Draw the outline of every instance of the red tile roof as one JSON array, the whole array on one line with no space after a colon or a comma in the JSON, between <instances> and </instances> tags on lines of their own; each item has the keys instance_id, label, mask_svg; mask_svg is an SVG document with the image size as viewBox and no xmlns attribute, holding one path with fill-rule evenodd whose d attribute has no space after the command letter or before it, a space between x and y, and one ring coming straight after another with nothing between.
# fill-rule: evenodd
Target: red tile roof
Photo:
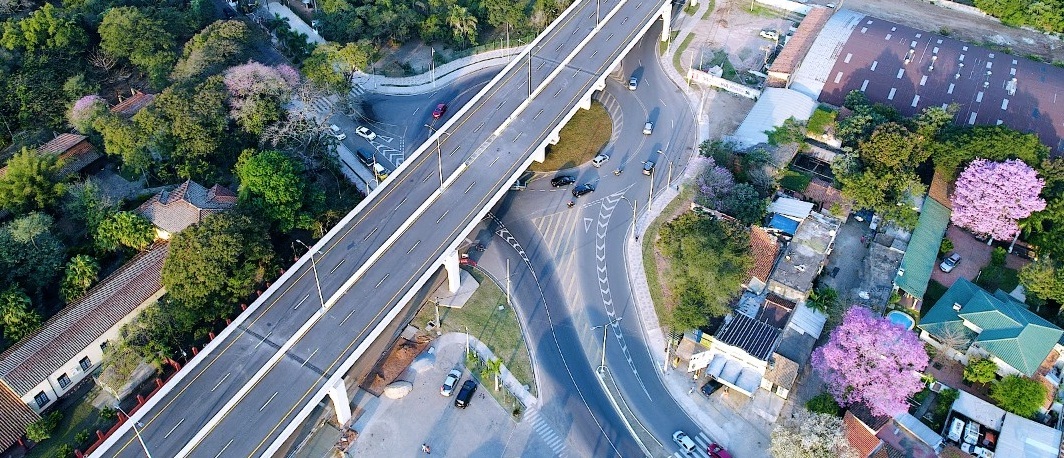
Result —
<instances>
[{"instance_id":1,"label":"red tile roof","mask_svg":"<svg viewBox=\"0 0 1064 458\"><path fill-rule=\"evenodd\" d=\"M153 101L156 95L143 93L139 91L135 91L133 95L124 99L110 109L111 112L118 114L124 117L131 117Z\"/></svg>"},{"instance_id":2,"label":"red tile roof","mask_svg":"<svg viewBox=\"0 0 1064 458\"><path fill-rule=\"evenodd\" d=\"M177 233L191 225L199 222L209 214L222 212L234 206L237 198L235 193L221 185L215 185L208 190L194 181L188 180L171 191L162 191L138 207L137 212L145 217L158 227L170 233Z\"/></svg>"},{"instance_id":3,"label":"red tile roof","mask_svg":"<svg viewBox=\"0 0 1064 458\"><path fill-rule=\"evenodd\" d=\"M72 133L65 133L36 148L37 154L48 154L57 155L61 166L59 175L64 176L79 172L93 162L103 157L88 141L86 136ZM0 176L5 175L7 170L6 164L0 171Z\"/></svg>"},{"instance_id":4,"label":"red tile roof","mask_svg":"<svg viewBox=\"0 0 1064 458\"><path fill-rule=\"evenodd\" d=\"M17 442L23 436L28 425L40 419L39 415L27 406L21 398L5 386L0 383L0 450L6 449Z\"/></svg>"},{"instance_id":5,"label":"red tile roof","mask_svg":"<svg viewBox=\"0 0 1064 458\"><path fill-rule=\"evenodd\" d=\"M142 303L161 289L161 268L169 250L169 243L162 242L139 254L90 290L84 297L69 305L46 322L40 330L24 338L0 355L0 380L19 396L26 394L131 312Z\"/></svg>"},{"instance_id":6,"label":"red tile roof","mask_svg":"<svg viewBox=\"0 0 1064 458\"><path fill-rule=\"evenodd\" d=\"M875 436L874 432L854 416L851 412L847 411L844 417L844 428L846 436L850 444L854 449L859 457L864 458L868 457L880 444L880 439Z\"/></svg>"},{"instance_id":7,"label":"red tile roof","mask_svg":"<svg viewBox=\"0 0 1064 458\"><path fill-rule=\"evenodd\" d=\"M751 227L750 242L754 260L754 264L749 272L749 276L760 280L766 282L774 264L779 251L779 245L775 237L771 236L763 229L756 226Z\"/></svg>"},{"instance_id":8,"label":"red tile roof","mask_svg":"<svg viewBox=\"0 0 1064 458\"><path fill-rule=\"evenodd\" d=\"M790 40L789 39L768 71L790 74L795 71L808 52L817 36L831 17L833 10L827 8L813 7L802 21Z\"/></svg>"}]
</instances>

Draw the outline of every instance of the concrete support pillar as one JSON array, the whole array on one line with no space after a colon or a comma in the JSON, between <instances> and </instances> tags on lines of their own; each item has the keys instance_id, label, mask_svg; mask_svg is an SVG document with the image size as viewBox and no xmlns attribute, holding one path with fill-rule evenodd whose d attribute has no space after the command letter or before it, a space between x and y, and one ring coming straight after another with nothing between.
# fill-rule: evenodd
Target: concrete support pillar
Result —
<instances>
[{"instance_id":1,"label":"concrete support pillar","mask_svg":"<svg viewBox=\"0 0 1064 458\"><path fill-rule=\"evenodd\" d=\"M598 80L592 88L596 91L600 91L606 88L605 78L601 78L603 79Z\"/></svg>"},{"instance_id":2,"label":"concrete support pillar","mask_svg":"<svg viewBox=\"0 0 1064 458\"><path fill-rule=\"evenodd\" d=\"M352 416L350 405L350 400L348 396L346 386L343 379L339 379L329 390L328 395L332 401L334 409L336 413L338 423L345 426Z\"/></svg>"},{"instance_id":3,"label":"concrete support pillar","mask_svg":"<svg viewBox=\"0 0 1064 458\"><path fill-rule=\"evenodd\" d=\"M448 282L448 288L451 293L455 293L458 291L460 284L460 273L459 254L456 250L444 260L444 267L446 271Z\"/></svg>"},{"instance_id":4,"label":"concrete support pillar","mask_svg":"<svg viewBox=\"0 0 1064 458\"><path fill-rule=\"evenodd\" d=\"M545 148L539 148L533 153L532 158L535 161L541 163L545 161Z\"/></svg>"},{"instance_id":5,"label":"concrete support pillar","mask_svg":"<svg viewBox=\"0 0 1064 458\"><path fill-rule=\"evenodd\" d=\"M552 145L557 145L560 140L560 130L557 132L555 132L551 134L548 138L548 143Z\"/></svg>"},{"instance_id":6,"label":"concrete support pillar","mask_svg":"<svg viewBox=\"0 0 1064 458\"><path fill-rule=\"evenodd\" d=\"M671 2L667 2L662 8L659 13L662 17L663 23L661 41L669 41L671 33L671 21L672 7Z\"/></svg>"},{"instance_id":7,"label":"concrete support pillar","mask_svg":"<svg viewBox=\"0 0 1064 458\"><path fill-rule=\"evenodd\" d=\"M590 92L582 97L579 104L579 107L584 110L588 110L591 108L592 96L593 92Z\"/></svg>"}]
</instances>

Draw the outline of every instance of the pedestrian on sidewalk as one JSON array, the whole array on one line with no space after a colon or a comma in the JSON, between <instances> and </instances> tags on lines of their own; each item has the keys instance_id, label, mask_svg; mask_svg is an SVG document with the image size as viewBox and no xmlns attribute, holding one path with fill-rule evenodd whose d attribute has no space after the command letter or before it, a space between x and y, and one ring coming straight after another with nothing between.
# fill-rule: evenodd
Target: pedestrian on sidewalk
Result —
<instances>
[{"instance_id":1,"label":"pedestrian on sidewalk","mask_svg":"<svg viewBox=\"0 0 1064 458\"><path fill-rule=\"evenodd\" d=\"M431 450L429 446L428 445L423 443L421 446L422 450L425 454L431 454Z\"/></svg>"}]
</instances>

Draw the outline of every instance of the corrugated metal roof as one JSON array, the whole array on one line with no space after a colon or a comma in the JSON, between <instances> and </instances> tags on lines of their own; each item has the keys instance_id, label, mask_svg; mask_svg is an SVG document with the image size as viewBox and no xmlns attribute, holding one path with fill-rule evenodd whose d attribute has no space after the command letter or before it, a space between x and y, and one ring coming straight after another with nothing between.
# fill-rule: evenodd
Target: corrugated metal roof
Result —
<instances>
[{"instance_id":1,"label":"corrugated metal roof","mask_svg":"<svg viewBox=\"0 0 1064 458\"><path fill-rule=\"evenodd\" d=\"M1005 413L1005 419L999 435L995 452L996 456L1005 457L1044 458L1054 458L1058 456L1062 432L1050 427L1010 413Z\"/></svg>"},{"instance_id":2,"label":"corrugated metal roof","mask_svg":"<svg viewBox=\"0 0 1064 458\"><path fill-rule=\"evenodd\" d=\"M804 302L799 304L793 313L787 328L792 328L799 332L813 336L815 338L819 338L827 319L826 315L809 307Z\"/></svg>"},{"instance_id":3,"label":"corrugated metal roof","mask_svg":"<svg viewBox=\"0 0 1064 458\"><path fill-rule=\"evenodd\" d=\"M774 350L781 332L780 330L768 324L741 314L736 314L732 320L724 325L715 335L716 339L726 344L740 348L750 355L765 362Z\"/></svg>"},{"instance_id":4,"label":"corrugated metal roof","mask_svg":"<svg viewBox=\"0 0 1064 458\"><path fill-rule=\"evenodd\" d=\"M815 205L814 203L786 197L780 197L771 203L767 210L770 213L775 213L791 217L799 221L803 220L809 216Z\"/></svg>"},{"instance_id":5,"label":"corrugated metal roof","mask_svg":"<svg viewBox=\"0 0 1064 458\"><path fill-rule=\"evenodd\" d=\"M893 418L896 423L921 441L933 448L937 448L943 441L941 436L916 418L907 412L905 412Z\"/></svg>"},{"instance_id":6,"label":"corrugated metal roof","mask_svg":"<svg viewBox=\"0 0 1064 458\"><path fill-rule=\"evenodd\" d=\"M949 223L950 211L945 207L933 199L924 199L921 213L901 263L898 273L895 277L894 283L913 297L922 298L926 291L928 283L937 260L942 239Z\"/></svg>"},{"instance_id":7,"label":"corrugated metal roof","mask_svg":"<svg viewBox=\"0 0 1064 458\"><path fill-rule=\"evenodd\" d=\"M1006 412L1000 408L980 399L975 396L963 391L958 391L958 397L955 401L952 407L953 410L986 427L996 431L1001 431L1003 424Z\"/></svg>"},{"instance_id":8,"label":"corrugated metal roof","mask_svg":"<svg viewBox=\"0 0 1064 458\"><path fill-rule=\"evenodd\" d=\"M130 313L143 302L161 289L161 268L169 250L169 244L163 242L138 255L93 288L83 297L65 308L46 322L39 331L24 338L0 355L0 380L22 397L83 350L93 341Z\"/></svg>"},{"instance_id":9,"label":"corrugated metal roof","mask_svg":"<svg viewBox=\"0 0 1064 458\"><path fill-rule=\"evenodd\" d=\"M766 88L747 116L733 135L732 140L744 148L769 141L765 131L770 131L783 124L785 120L792 117L800 121L807 121L817 106L816 102L808 96L789 89L775 88Z\"/></svg>"}]
</instances>

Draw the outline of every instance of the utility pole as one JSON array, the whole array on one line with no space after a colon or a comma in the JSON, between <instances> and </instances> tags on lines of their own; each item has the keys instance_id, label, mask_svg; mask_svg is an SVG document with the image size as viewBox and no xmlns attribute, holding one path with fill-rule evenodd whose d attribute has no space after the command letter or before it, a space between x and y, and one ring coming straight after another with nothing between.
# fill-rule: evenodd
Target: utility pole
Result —
<instances>
[{"instance_id":1,"label":"utility pole","mask_svg":"<svg viewBox=\"0 0 1064 458\"><path fill-rule=\"evenodd\" d=\"M316 268L316 262L314 258L314 254L322 255L321 251L314 251L306 244L297 238L295 241L307 248L311 258L312 268L315 283L319 297L322 312L324 313L326 308L322 292L318 275Z\"/></svg>"},{"instance_id":2,"label":"utility pole","mask_svg":"<svg viewBox=\"0 0 1064 458\"><path fill-rule=\"evenodd\" d=\"M534 49L530 45L528 56L528 64L529 68L528 75L528 97L530 101L532 94L532 56Z\"/></svg>"},{"instance_id":3,"label":"utility pole","mask_svg":"<svg viewBox=\"0 0 1064 458\"><path fill-rule=\"evenodd\" d=\"M143 427L143 424L134 421L131 426L144 452L148 458L152 458L152 456L148 450L144 441L138 429L138 426ZM118 402L116 400L114 407L131 421L133 420L128 413L123 410Z\"/></svg>"},{"instance_id":4,"label":"utility pole","mask_svg":"<svg viewBox=\"0 0 1064 458\"><path fill-rule=\"evenodd\" d=\"M506 281L506 302L508 307L512 308L510 292L511 290L511 282L510 278L511 274L510 267L510 261L507 257L506 264L506 270L507 274Z\"/></svg>"},{"instance_id":5,"label":"utility pole","mask_svg":"<svg viewBox=\"0 0 1064 458\"><path fill-rule=\"evenodd\" d=\"M440 186L441 190L444 186L444 179L442 165L442 148L440 139L440 135L437 135L436 142L437 143L438 161L439 170ZM434 132L434 133L438 131L430 124L425 124L425 126Z\"/></svg>"},{"instance_id":6,"label":"utility pole","mask_svg":"<svg viewBox=\"0 0 1064 458\"><path fill-rule=\"evenodd\" d=\"M603 328L602 352L602 356L600 365L598 368L599 375L604 374L606 367L605 361L606 353L606 340L609 326L614 325L619 322L624 318L622 317L617 317L617 318L605 324L599 326L595 326L591 327L591 331L599 328Z\"/></svg>"},{"instance_id":7,"label":"utility pole","mask_svg":"<svg viewBox=\"0 0 1064 458\"><path fill-rule=\"evenodd\" d=\"M434 48L430 47L430 53L431 51L430 60L430 74L432 82L433 88L435 88L434 64Z\"/></svg>"}]
</instances>

